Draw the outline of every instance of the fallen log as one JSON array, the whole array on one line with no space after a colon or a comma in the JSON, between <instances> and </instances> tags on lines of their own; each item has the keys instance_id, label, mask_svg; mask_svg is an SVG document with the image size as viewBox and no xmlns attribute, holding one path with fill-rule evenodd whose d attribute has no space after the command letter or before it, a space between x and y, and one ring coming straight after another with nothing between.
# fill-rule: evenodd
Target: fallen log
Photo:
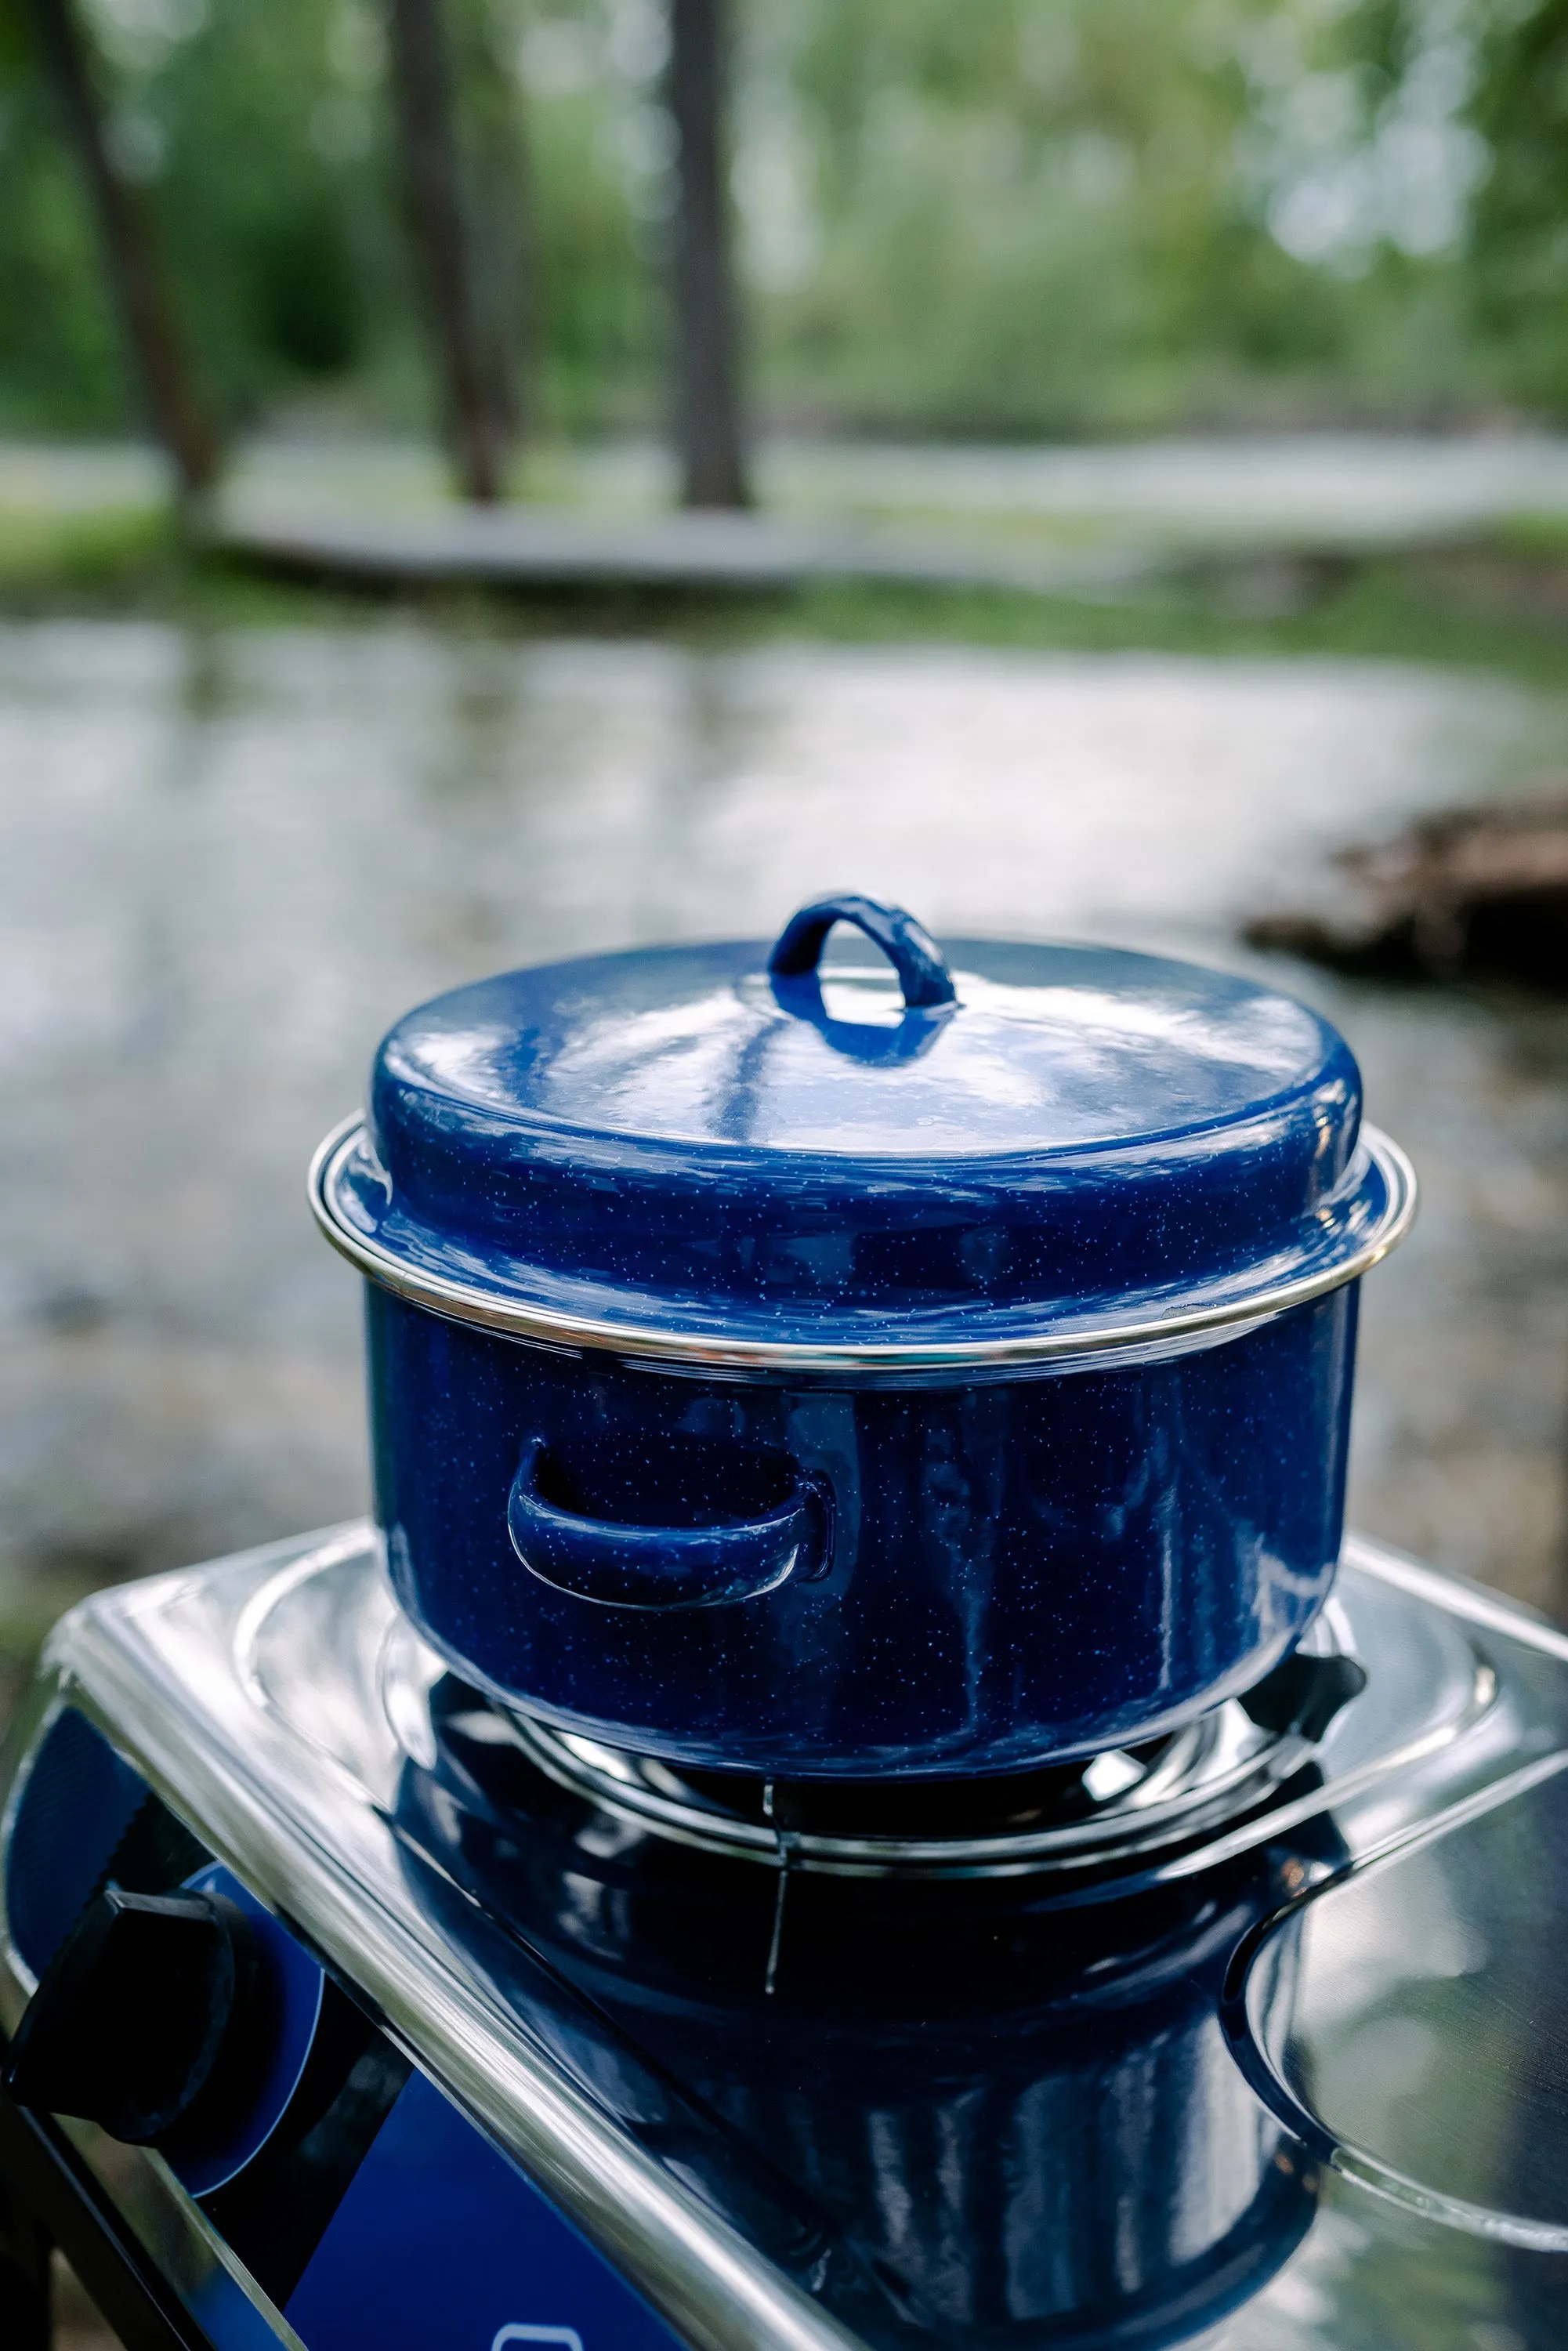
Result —
<instances>
[{"instance_id":1,"label":"fallen log","mask_svg":"<svg viewBox=\"0 0 1568 2351\"><path fill-rule=\"evenodd\" d=\"M1456 810L1417 821L1386 842L1344 850L1333 862L1343 888L1333 903L1320 909L1265 914L1245 925L1243 935L1251 946L1289 952L1346 972L1396 977L1506 977L1568 992L1568 799Z\"/></svg>"}]
</instances>

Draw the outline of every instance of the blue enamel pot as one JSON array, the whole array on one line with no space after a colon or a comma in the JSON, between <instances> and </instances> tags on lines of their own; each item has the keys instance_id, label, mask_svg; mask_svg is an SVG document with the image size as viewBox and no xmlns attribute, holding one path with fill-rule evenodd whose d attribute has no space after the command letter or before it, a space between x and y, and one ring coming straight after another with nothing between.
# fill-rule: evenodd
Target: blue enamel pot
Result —
<instances>
[{"instance_id":1,"label":"blue enamel pot","mask_svg":"<svg viewBox=\"0 0 1568 2351\"><path fill-rule=\"evenodd\" d=\"M327 1139L312 1171L312 1203L328 1235L366 1274L376 1503L398 1597L431 1645L470 1680L562 1729L694 1767L802 1777L998 1773L1153 1739L1261 1678L1298 1640L1329 1593L1340 1543L1358 1280L1409 1225L1415 1182L1401 1153L1361 1123L1360 1074L1342 1038L1303 1005L1239 978L1173 961L1089 946L953 941L945 956L909 915L850 896L801 910L779 939L653 950L542 967L459 989L405 1017L378 1050L368 1112ZM821 963L835 924L861 933L858 963Z\"/></svg>"}]
</instances>

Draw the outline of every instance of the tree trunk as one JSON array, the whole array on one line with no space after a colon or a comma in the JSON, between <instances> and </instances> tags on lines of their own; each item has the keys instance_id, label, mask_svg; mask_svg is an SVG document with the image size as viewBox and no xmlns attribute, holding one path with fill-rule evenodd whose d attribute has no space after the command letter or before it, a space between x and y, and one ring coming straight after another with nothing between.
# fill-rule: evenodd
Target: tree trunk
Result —
<instances>
[{"instance_id":1,"label":"tree trunk","mask_svg":"<svg viewBox=\"0 0 1568 2351\"><path fill-rule=\"evenodd\" d=\"M115 302L152 429L172 459L183 500L195 501L209 489L218 471L219 449L216 433L194 383L144 203L116 166L106 138L89 55L70 0L32 0L45 61L90 193Z\"/></svg>"},{"instance_id":2,"label":"tree trunk","mask_svg":"<svg viewBox=\"0 0 1568 2351\"><path fill-rule=\"evenodd\" d=\"M489 505L501 496L508 435L492 394L472 246L466 228L449 60L440 0L389 0L390 49L401 129L410 219L442 384L448 441L464 496Z\"/></svg>"},{"instance_id":3,"label":"tree trunk","mask_svg":"<svg viewBox=\"0 0 1568 2351\"><path fill-rule=\"evenodd\" d=\"M455 0L452 18L457 77L464 101L458 110L466 158L467 227L479 344L488 407L497 431L508 450L526 435L530 420L529 387L536 337L534 297L538 273L521 95L511 60L501 47L502 22L490 0Z\"/></svg>"},{"instance_id":4,"label":"tree trunk","mask_svg":"<svg viewBox=\"0 0 1568 2351\"><path fill-rule=\"evenodd\" d=\"M677 137L678 196L674 263L676 355L676 423L685 503L689 507L741 507L750 504L740 402L740 338L727 179L726 112L730 40L729 0L671 0L668 101Z\"/></svg>"}]
</instances>

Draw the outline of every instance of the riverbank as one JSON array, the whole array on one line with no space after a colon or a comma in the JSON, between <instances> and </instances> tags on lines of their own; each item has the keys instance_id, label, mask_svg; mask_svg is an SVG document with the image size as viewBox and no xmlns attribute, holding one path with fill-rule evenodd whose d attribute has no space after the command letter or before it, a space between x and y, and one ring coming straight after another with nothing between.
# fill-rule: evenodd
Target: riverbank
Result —
<instances>
[{"instance_id":1,"label":"riverbank","mask_svg":"<svg viewBox=\"0 0 1568 2351\"><path fill-rule=\"evenodd\" d=\"M1527 517L1473 538L1394 553L1324 555L1289 548L1170 560L1162 573L1116 592L1036 593L994 587L877 584L831 579L805 588L725 594L628 588L538 591L434 584L397 590L282 576L267 564L189 544L163 514L115 509L20 517L0 507L0 615L13 619L91 615L155 619L197 627L350 625L405 618L465 633L525 640L579 631L600 636L635 634L711 647L814 639L844 643L919 642L1082 651L1153 650L1196 654L1410 660L1493 670L1548 684L1568 676L1568 524Z\"/></svg>"},{"instance_id":2,"label":"riverbank","mask_svg":"<svg viewBox=\"0 0 1568 2351\"><path fill-rule=\"evenodd\" d=\"M467 517L448 500L436 452L413 443L259 441L241 450L202 538L183 537L172 523L157 460L137 449L0 446L0 611L11 617L110 612L207 626L360 624L371 615L415 615L441 627L526 640L576 630L714 646L811 639L845 643L940 642L1055 649L1426 660L1552 682L1568 668L1568 439L1310 436L1015 449L774 442L758 455L764 511L739 536L757 538L728 588L652 585L645 573L671 511L668 459L651 443L536 450L517 471L517 505L469 537L544 542L558 577L532 549L532 584L451 577ZM349 579L331 551L357 533L384 544L402 532L429 577ZM605 584L618 534L631 552L625 579ZM763 577L773 558L795 570L782 585ZM857 550L883 574L853 577Z\"/></svg>"}]
</instances>

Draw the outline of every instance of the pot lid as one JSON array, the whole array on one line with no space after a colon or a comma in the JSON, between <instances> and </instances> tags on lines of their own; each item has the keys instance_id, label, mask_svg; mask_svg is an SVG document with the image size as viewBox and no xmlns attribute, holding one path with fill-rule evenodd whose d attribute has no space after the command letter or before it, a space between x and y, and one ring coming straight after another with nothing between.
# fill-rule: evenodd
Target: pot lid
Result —
<instances>
[{"instance_id":1,"label":"pot lid","mask_svg":"<svg viewBox=\"0 0 1568 2351\"><path fill-rule=\"evenodd\" d=\"M444 1313L530 1339L747 1369L900 1372L1067 1363L1111 1349L1158 1353L1220 1336L1355 1277L1395 1244L1413 1215L1414 1181L1403 1154L1362 1125L1360 1072L1343 1038L1305 1005L1237 977L1172 960L1093 946L952 940L945 952L903 911L844 895L800 910L775 943L733 942L638 951L528 968L455 990L406 1015L378 1049L368 1112L327 1139L312 1174L312 1202L330 1238L377 1280ZM828 934L841 922L862 933L855 961L821 962Z\"/></svg>"}]
</instances>

